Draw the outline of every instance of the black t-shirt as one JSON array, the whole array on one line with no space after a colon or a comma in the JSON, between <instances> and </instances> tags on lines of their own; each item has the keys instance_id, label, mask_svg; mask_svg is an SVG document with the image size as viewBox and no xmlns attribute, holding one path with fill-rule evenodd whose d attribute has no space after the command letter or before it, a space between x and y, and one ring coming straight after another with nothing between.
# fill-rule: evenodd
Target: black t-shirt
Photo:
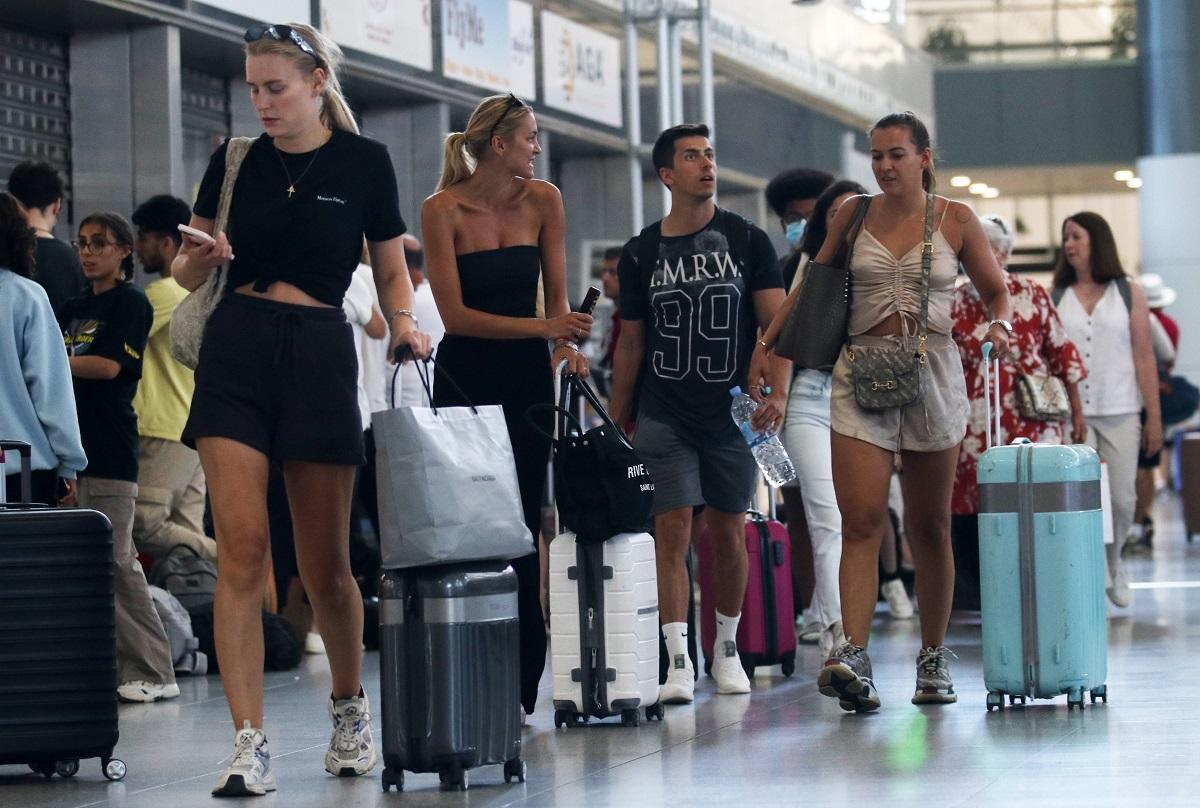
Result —
<instances>
[{"instance_id":1,"label":"black t-shirt","mask_svg":"<svg viewBox=\"0 0 1200 808\"><path fill-rule=\"evenodd\" d=\"M121 283L113 289L98 295L89 290L67 302L59 319L68 352L75 356L97 356L116 361L121 366L118 375L110 380L72 378L83 446L89 462L83 476L136 482L138 477L138 444L137 421L132 403L142 371L142 359L153 317L152 307L144 293L132 284Z\"/></svg>"},{"instance_id":2,"label":"black t-shirt","mask_svg":"<svg viewBox=\"0 0 1200 808\"><path fill-rule=\"evenodd\" d=\"M234 256L227 288L231 291L252 281L261 292L272 282L285 280L323 303L339 307L362 254L362 238L379 243L402 235L407 229L400 214L395 173L385 145L345 130L334 130L329 142L316 151L290 155L275 148L272 138L263 133L251 146L238 173L230 213L229 230ZM197 194L194 213L203 218L216 219L225 167L226 143L213 154ZM289 197L289 174L295 193Z\"/></svg>"},{"instance_id":3,"label":"black t-shirt","mask_svg":"<svg viewBox=\"0 0 1200 808\"><path fill-rule=\"evenodd\" d=\"M34 278L45 290L56 316L60 316L64 306L69 300L81 294L87 284L77 253L71 246L55 238L44 238L40 237L36 239L35 274Z\"/></svg>"},{"instance_id":4,"label":"black t-shirt","mask_svg":"<svg viewBox=\"0 0 1200 808\"><path fill-rule=\"evenodd\" d=\"M799 250L794 250L786 256L780 259L779 265L783 284L785 291L791 289L803 254Z\"/></svg>"},{"instance_id":5,"label":"black t-shirt","mask_svg":"<svg viewBox=\"0 0 1200 808\"><path fill-rule=\"evenodd\" d=\"M753 302L753 292L782 287L774 249L766 232L737 215L720 209L705 228L688 236L659 238L657 265L648 273L638 266L639 236L624 246L618 269L621 288L619 302L621 319L645 321L645 351L640 406L645 415L688 429L699 439L732 428L729 389L745 385L749 361L756 339L758 324ZM737 254L738 245L748 245L748 255ZM733 228L744 228L742 233L729 233Z\"/></svg>"}]
</instances>

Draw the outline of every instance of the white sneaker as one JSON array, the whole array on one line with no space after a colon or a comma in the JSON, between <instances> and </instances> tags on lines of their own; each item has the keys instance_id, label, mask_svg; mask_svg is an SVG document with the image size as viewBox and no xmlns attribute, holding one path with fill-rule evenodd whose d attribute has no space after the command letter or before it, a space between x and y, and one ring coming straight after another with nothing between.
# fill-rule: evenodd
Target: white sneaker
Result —
<instances>
[{"instance_id":1,"label":"white sneaker","mask_svg":"<svg viewBox=\"0 0 1200 808\"><path fill-rule=\"evenodd\" d=\"M838 620L826 627L820 634L817 644L820 653L822 657L827 658L832 655L833 649L839 647L846 642L842 622Z\"/></svg>"},{"instance_id":2,"label":"white sneaker","mask_svg":"<svg viewBox=\"0 0 1200 808\"><path fill-rule=\"evenodd\" d=\"M716 658L711 666L711 675L717 685L717 694L749 694L751 690L749 679L743 667L736 649L736 644L732 642L724 642L724 649L714 649Z\"/></svg>"},{"instance_id":3,"label":"white sneaker","mask_svg":"<svg viewBox=\"0 0 1200 808\"><path fill-rule=\"evenodd\" d=\"M275 780L270 770L270 753L265 735L261 729L250 728L250 721L245 721L242 729L237 732L232 762L220 778L217 785L212 791L212 796L229 797L260 796L276 790Z\"/></svg>"},{"instance_id":4,"label":"white sneaker","mask_svg":"<svg viewBox=\"0 0 1200 808\"><path fill-rule=\"evenodd\" d=\"M914 608L901 579L897 578L881 584L881 592L888 605L891 616L896 619L911 619L914 615Z\"/></svg>"},{"instance_id":5,"label":"white sneaker","mask_svg":"<svg viewBox=\"0 0 1200 808\"><path fill-rule=\"evenodd\" d=\"M665 704L691 704L694 699L695 674L690 659L687 654L675 655L673 664L667 675L665 684L660 685L659 696L659 701Z\"/></svg>"},{"instance_id":6,"label":"white sneaker","mask_svg":"<svg viewBox=\"0 0 1200 808\"><path fill-rule=\"evenodd\" d=\"M1117 607L1124 608L1130 606L1132 594L1129 584L1128 574L1123 564L1117 564L1112 585L1105 590L1112 604Z\"/></svg>"},{"instance_id":7,"label":"white sneaker","mask_svg":"<svg viewBox=\"0 0 1200 808\"><path fill-rule=\"evenodd\" d=\"M176 683L156 683L140 680L123 683L117 689L117 695L121 701L131 703L151 703L156 701L176 698L180 696L180 689Z\"/></svg>"},{"instance_id":8,"label":"white sneaker","mask_svg":"<svg viewBox=\"0 0 1200 808\"><path fill-rule=\"evenodd\" d=\"M360 691L360 697L336 700L330 699L328 710L334 728L329 747L325 757L325 767L328 772L340 777L360 776L370 771L377 764L377 754L371 734L369 704L364 692Z\"/></svg>"},{"instance_id":9,"label":"white sneaker","mask_svg":"<svg viewBox=\"0 0 1200 808\"><path fill-rule=\"evenodd\" d=\"M306 635L304 645L304 653L312 655L326 655L326 650L321 634L309 631Z\"/></svg>"},{"instance_id":10,"label":"white sneaker","mask_svg":"<svg viewBox=\"0 0 1200 808\"><path fill-rule=\"evenodd\" d=\"M797 641L802 644L813 644L818 642L821 634L822 628L820 624L815 621L810 623L806 623L798 629L797 636Z\"/></svg>"}]
</instances>

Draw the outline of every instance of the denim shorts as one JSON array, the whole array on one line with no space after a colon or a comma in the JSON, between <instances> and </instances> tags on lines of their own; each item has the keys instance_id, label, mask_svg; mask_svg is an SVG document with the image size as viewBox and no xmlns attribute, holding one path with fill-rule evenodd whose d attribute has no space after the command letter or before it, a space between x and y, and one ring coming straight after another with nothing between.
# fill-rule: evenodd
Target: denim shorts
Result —
<instances>
[{"instance_id":1,"label":"denim shorts","mask_svg":"<svg viewBox=\"0 0 1200 808\"><path fill-rule=\"evenodd\" d=\"M722 512L733 514L745 512L750 506L757 481L757 464L740 432L733 425L719 434L707 436L702 440L690 435L688 431L642 412L638 417L632 444L648 470L655 486L653 511L655 515L685 507L706 505Z\"/></svg>"},{"instance_id":2,"label":"denim shorts","mask_svg":"<svg viewBox=\"0 0 1200 808\"><path fill-rule=\"evenodd\" d=\"M834 368L831 401L831 424L833 432L864 441L892 452L907 451L933 452L946 450L958 445L965 437L969 408L964 373L958 348L949 335L929 333L926 345L926 363L920 367L920 395L916 401L905 407L874 411L865 410L858 406L846 346L842 351ZM889 347L899 345L915 348L917 338L854 336L849 342L855 345Z\"/></svg>"}]
</instances>

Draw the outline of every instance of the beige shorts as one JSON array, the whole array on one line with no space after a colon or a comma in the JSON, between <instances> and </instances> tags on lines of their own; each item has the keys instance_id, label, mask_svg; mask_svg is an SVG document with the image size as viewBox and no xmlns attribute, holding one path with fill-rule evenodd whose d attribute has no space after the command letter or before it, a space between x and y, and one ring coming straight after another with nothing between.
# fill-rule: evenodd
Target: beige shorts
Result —
<instances>
[{"instance_id":1,"label":"beige shorts","mask_svg":"<svg viewBox=\"0 0 1200 808\"><path fill-rule=\"evenodd\" d=\"M957 346L949 335L929 333L926 344L926 361L920 371L921 398L906 407L875 411L864 410L856 403L850 365L844 347L833 370L831 401L831 428L836 433L861 440L893 452L904 451L934 452L952 448L961 442L965 436L969 407L962 364ZM915 346L917 338L856 336L849 343L862 346Z\"/></svg>"}]
</instances>

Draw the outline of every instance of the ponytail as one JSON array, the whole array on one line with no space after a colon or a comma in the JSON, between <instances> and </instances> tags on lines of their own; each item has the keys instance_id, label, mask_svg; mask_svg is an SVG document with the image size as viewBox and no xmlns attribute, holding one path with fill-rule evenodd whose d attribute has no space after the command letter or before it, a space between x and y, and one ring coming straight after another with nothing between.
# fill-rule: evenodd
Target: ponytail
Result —
<instances>
[{"instance_id":1,"label":"ponytail","mask_svg":"<svg viewBox=\"0 0 1200 808\"><path fill-rule=\"evenodd\" d=\"M438 192L467 179L472 175L480 158L487 153L494 137L505 139L512 137L522 119L531 113L530 107L510 94L488 96L478 104L469 118L464 132L452 132L445 139L444 157L442 174L437 187Z\"/></svg>"},{"instance_id":2,"label":"ponytail","mask_svg":"<svg viewBox=\"0 0 1200 808\"><path fill-rule=\"evenodd\" d=\"M470 177L474 171L475 160L467 151L467 138L464 132L452 132L445 138L443 169L436 191L441 191Z\"/></svg>"},{"instance_id":3,"label":"ponytail","mask_svg":"<svg viewBox=\"0 0 1200 808\"><path fill-rule=\"evenodd\" d=\"M331 129L340 129L359 135L360 129L342 92L339 79L333 69L327 69L327 75L325 87L322 94L322 105L321 118L323 123Z\"/></svg>"}]
</instances>

